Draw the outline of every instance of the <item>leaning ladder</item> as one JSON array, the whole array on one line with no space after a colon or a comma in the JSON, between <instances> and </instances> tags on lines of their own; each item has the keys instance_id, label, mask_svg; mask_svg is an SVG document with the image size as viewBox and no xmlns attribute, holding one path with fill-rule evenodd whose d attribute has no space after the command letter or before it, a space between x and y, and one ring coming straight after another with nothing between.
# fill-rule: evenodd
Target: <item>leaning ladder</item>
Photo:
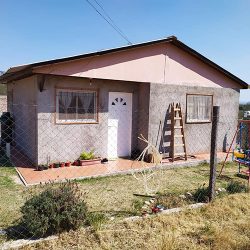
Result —
<instances>
[{"instance_id":1,"label":"leaning ladder","mask_svg":"<svg viewBox=\"0 0 250 250\"><path fill-rule=\"evenodd\" d=\"M186 147L185 140L183 124L183 121L181 107L180 103L175 104L177 105L172 104L171 107L171 148L170 146L171 152L170 150L172 161L175 162L173 161L177 158L184 158L186 161L187 159ZM180 152L180 150L182 147L184 151ZM177 133L177 131L180 131L180 133ZM178 149L176 153L176 148Z\"/></svg>"}]
</instances>

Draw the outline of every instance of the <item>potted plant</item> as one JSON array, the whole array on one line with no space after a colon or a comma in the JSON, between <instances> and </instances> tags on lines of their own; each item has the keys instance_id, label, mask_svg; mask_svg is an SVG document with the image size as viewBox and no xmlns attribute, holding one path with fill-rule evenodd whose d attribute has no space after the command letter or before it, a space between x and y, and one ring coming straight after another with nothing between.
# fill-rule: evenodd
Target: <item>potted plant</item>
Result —
<instances>
[{"instance_id":1,"label":"potted plant","mask_svg":"<svg viewBox=\"0 0 250 250\"><path fill-rule=\"evenodd\" d=\"M90 165L97 164L101 163L101 158L95 156L94 151L95 150L92 150L88 152L87 151L83 151L80 156L79 158L80 166L85 166Z\"/></svg>"},{"instance_id":2,"label":"potted plant","mask_svg":"<svg viewBox=\"0 0 250 250\"><path fill-rule=\"evenodd\" d=\"M54 162L54 168L59 168L60 166L60 162L56 162L55 164Z\"/></svg>"},{"instance_id":3,"label":"potted plant","mask_svg":"<svg viewBox=\"0 0 250 250\"><path fill-rule=\"evenodd\" d=\"M79 161L81 160L78 159L74 161L72 165L75 166L79 166Z\"/></svg>"},{"instance_id":4,"label":"potted plant","mask_svg":"<svg viewBox=\"0 0 250 250\"><path fill-rule=\"evenodd\" d=\"M51 169L54 168L54 163L50 163L52 164L49 164L49 168Z\"/></svg>"},{"instance_id":5,"label":"potted plant","mask_svg":"<svg viewBox=\"0 0 250 250\"><path fill-rule=\"evenodd\" d=\"M47 170L48 168L48 166L43 164L39 165L38 164L37 170L40 171Z\"/></svg>"},{"instance_id":6,"label":"potted plant","mask_svg":"<svg viewBox=\"0 0 250 250\"><path fill-rule=\"evenodd\" d=\"M68 162L65 162L65 167L70 167L71 166L71 162L70 161L66 161Z\"/></svg>"},{"instance_id":7,"label":"potted plant","mask_svg":"<svg viewBox=\"0 0 250 250\"><path fill-rule=\"evenodd\" d=\"M60 162L60 166L61 168L65 167L65 162Z\"/></svg>"},{"instance_id":8,"label":"potted plant","mask_svg":"<svg viewBox=\"0 0 250 250\"><path fill-rule=\"evenodd\" d=\"M43 171L44 169L44 165L38 165L37 170L39 171Z\"/></svg>"}]
</instances>

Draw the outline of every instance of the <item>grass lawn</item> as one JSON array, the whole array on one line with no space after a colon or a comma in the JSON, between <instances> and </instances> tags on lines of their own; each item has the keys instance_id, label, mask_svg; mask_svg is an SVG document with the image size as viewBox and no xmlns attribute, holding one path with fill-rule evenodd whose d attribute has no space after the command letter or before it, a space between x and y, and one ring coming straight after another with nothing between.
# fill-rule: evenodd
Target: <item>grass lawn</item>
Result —
<instances>
[{"instance_id":1,"label":"grass lawn","mask_svg":"<svg viewBox=\"0 0 250 250\"><path fill-rule=\"evenodd\" d=\"M150 244L147 239L151 239L153 236L157 238L157 247L161 247L159 244L163 244L160 249L200 249L198 248L178 248L165 248L169 244L177 244L188 241L190 246L194 243L195 247L198 240L202 242L207 246L207 242L217 235L219 228L223 235L228 235L228 229L223 233L223 227L235 228L236 232L239 223L244 226L248 222L248 227L243 230L248 230L250 221L245 212L250 216L248 194L238 194L219 199L204 210L194 211L178 215L154 217L145 221L134 223L121 223L117 220L107 223L104 231L93 234L84 229L70 234L66 234L67 244L64 239L60 239L58 245L66 243L66 245L60 248L68 249L69 244L74 244L82 240L76 237L82 235L84 241L87 235L89 244L95 249L101 248L105 249L105 244L107 244L106 249L114 248L121 249L122 244L129 241L128 248L133 248L136 243L136 249L140 249L139 245L141 244L141 249L151 249L151 245L147 246L143 244ZM82 180L78 182L86 194L86 200L90 211L95 212L100 212L118 217L125 217L136 214L138 212L135 205L146 200L132 195L135 193L144 193L143 184L137 180L131 175L120 175L118 176L106 177ZM44 186L33 187L27 188L14 182L16 175L14 168L0 167L0 186L1 190L0 209L0 228L5 228L14 225L16 220L20 217L20 209L25 199L31 190L43 190ZM155 177L161 184L158 191L161 193L182 194L188 191L193 191L202 186L208 184L209 172L209 164L203 164L196 167L190 167L167 170L159 170L155 172ZM248 181L236 177L237 168L234 163L228 163L224 171L225 176L217 180L217 187L225 187L230 180L238 180L244 183ZM207 211L208 210L217 218L215 222ZM137 234L139 239L133 244ZM240 239L245 236L245 231L241 231L243 235ZM225 216L222 211L222 207L226 211ZM73 239L69 239L67 235L72 235ZM235 204L230 205L230 201L235 201ZM54 243L48 243L51 248ZM243 215L239 221L238 216ZM217 217L217 212L221 217ZM210 230L214 233L209 234Z\"/></svg>"},{"instance_id":2,"label":"grass lawn","mask_svg":"<svg viewBox=\"0 0 250 250\"><path fill-rule=\"evenodd\" d=\"M1 194L0 205L0 228L4 228L4 227L13 225L13 224L17 218L18 219L20 215L19 210L20 207L23 203L23 198L22 194L25 189L23 185L15 183L15 178L17 178L16 172L14 168L12 167L0 167L0 190Z\"/></svg>"},{"instance_id":3,"label":"grass lawn","mask_svg":"<svg viewBox=\"0 0 250 250\"><path fill-rule=\"evenodd\" d=\"M127 216L136 212L133 208L133 205L144 199L132 195L135 193L144 193L144 188L142 183L137 180L131 175L121 175L119 176L107 177L85 180L81 181L81 186L87 193L87 202L91 211L96 211L110 213L120 216ZM189 167L166 170L161 170L156 172L156 178L161 184L158 191L161 193L173 193L178 195L189 191L193 191L204 185L208 187L209 173L209 164L202 164L196 167ZM223 178L217 179L217 188L226 186L230 180L237 180L247 184L246 180L240 178L235 175L237 172L237 166L233 163L228 163L225 169ZM219 171L221 166L218 166Z\"/></svg>"}]
</instances>

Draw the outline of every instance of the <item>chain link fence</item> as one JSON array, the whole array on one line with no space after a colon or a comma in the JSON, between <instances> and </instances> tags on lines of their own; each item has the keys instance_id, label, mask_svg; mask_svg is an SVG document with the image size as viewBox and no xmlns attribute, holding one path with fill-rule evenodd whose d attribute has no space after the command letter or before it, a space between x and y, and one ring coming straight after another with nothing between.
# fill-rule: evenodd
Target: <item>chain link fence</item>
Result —
<instances>
[{"instance_id":1,"label":"chain link fence","mask_svg":"<svg viewBox=\"0 0 250 250\"><path fill-rule=\"evenodd\" d=\"M186 162L182 157L172 162L171 155L171 142L172 130L170 113L166 114L165 119L160 121L151 121L148 110L133 111L113 108L112 112L99 109L98 113L94 114L84 111L76 117L74 111L70 112L68 117L61 116L57 112L56 107L45 105L39 108L35 105L11 104L8 108L9 113L3 113L1 117L1 160L0 175L3 188L5 203L0 205L2 221L0 225L2 235L6 234L5 229L10 227L15 231L14 238L21 238L26 230L14 225L21 215L20 209L27 197L26 193L33 189L33 185L44 184L38 188L40 192L52 182L59 182L71 179L83 179L93 177L132 173L130 177L124 175L101 179L91 179L80 184L88 196L89 207L94 211L110 210L113 218L123 211L128 216L128 201L132 203L131 192L145 194L145 184L150 191L159 192L170 189L172 185L183 185L176 181L176 173L170 169L176 166L196 165L209 159L211 138L211 122L203 123L185 123L185 113L182 114L184 125L184 136L188 158ZM237 129L237 117L220 115L218 125L218 134L217 149L223 159L232 141ZM15 177L14 182L19 184L12 185L4 182L10 172ZM160 161L147 157L157 151L160 156ZM147 146L149 146L143 158L139 158ZM12 214L16 220L9 218L8 210ZM1 110L5 112L7 107L4 103ZM183 147L180 147L177 152L183 153ZM187 179L183 181L184 185L191 181ZM11 196L16 197L16 193L18 194L14 202ZM121 192L122 198L116 199ZM175 143L181 144L178 138ZM142 135L146 140L139 139ZM138 175L142 172L146 175ZM208 180L207 174L204 178Z\"/></svg>"}]
</instances>

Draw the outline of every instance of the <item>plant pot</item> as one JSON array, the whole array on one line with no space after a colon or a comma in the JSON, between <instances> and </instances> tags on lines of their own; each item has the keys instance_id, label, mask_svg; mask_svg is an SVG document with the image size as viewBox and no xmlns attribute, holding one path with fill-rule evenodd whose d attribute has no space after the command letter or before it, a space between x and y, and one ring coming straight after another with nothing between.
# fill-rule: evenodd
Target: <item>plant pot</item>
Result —
<instances>
[{"instance_id":1,"label":"plant pot","mask_svg":"<svg viewBox=\"0 0 250 250\"><path fill-rule=\"evenodd\" d=\"M63 162L61 162L60 165L61 168L65 167L65 163Z\"/></svg>"},{"instance_id":2,"label":"plant pot","mask_svg":"<svg viewBox=\"0 0 250 250\"><path fill-rule=\"evenodd\" d=\"M101 158L95 158L97 159L83 160L79 160L80 162L80 166L85 166L99 164L101 163Z\"/></svg>"},{"instance_id":3,"label":"plant pot","mask_svg":"<svg viewBox=\"0 0 250 250\"><path fill-rule=\"evenodd\" d=\"M71 166L71 162L69 161L70 162L65 162L65 167L70 167Z\"/></svg>"},{"instance_id":4,"label":"plant pot","mask_svg":"<svg viewBox=\"0 0 250 250\"><path fill-rule=\"evenodd\" d=\"M80 165L79 160L75 160L73 163L74 166L79 166Z\"/></svg>"},{"instance_id":5,"label":"plant pot","mask_svg":"<svg viewBox=\"0 0 250 250\"><path fill-rule=\"evenodd\" d=\"M54 168L54 163L53 163L49 165L49 167L50 169Z\"/></svg>"},{"instance_id":6,"label":"plant pot","mask_svg":"<svg viewBox=\"0 0 250 250\"><path fill-rule=\"evenodd\" d=\"M44 165L38 165L37 170L39 171L43 171L44 169Z\"/></svg>"},{"instance_id":7,"label":"plant pot","mask_svg":"<svg viewBox=\"0 0 250 250\"><path fill-rule=\"evenodd\" d=\"M59 168L60 166L60 162L56 162L58 163L54 163L54 168Z\"/></svg>"}]
</instances>

